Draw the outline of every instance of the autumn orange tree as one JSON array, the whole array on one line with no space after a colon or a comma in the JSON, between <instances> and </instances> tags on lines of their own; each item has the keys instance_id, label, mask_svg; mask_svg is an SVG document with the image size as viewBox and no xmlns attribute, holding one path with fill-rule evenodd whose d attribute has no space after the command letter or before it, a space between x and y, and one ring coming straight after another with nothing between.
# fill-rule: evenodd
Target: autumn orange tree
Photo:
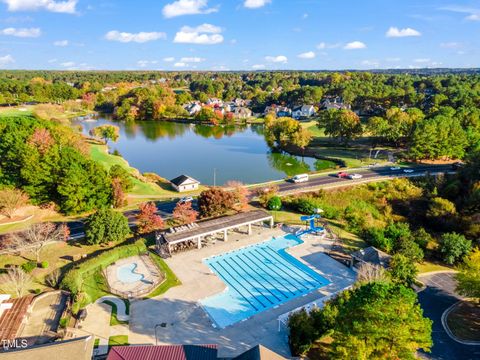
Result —
<instances>
[{"instance_id":1,"label":"autumn orange tree","mask_svg":"<svg viewBox=\"0 0 480 360\"><path fill-rule=\"evenodd\" d=\"M138 216L138 232L142 234L147 233L160 229L164 227L164 222L160 215L157 214L157 208L154 202L149 202L139 205L140 213Z\"/></svg>"},{"instance_id":2,"label":"autumn orange tree","mask_svg":"<svg viewBox=\"0 0 480 360\"><path fill-rule=\"evenodd\" d=\"M176 206L173 212L173 218L177 224L189 224L195 222L198 216L198 212L192 208L192 203L190 202L181 202L176 204Z\"/></svg>"}]
</instances>

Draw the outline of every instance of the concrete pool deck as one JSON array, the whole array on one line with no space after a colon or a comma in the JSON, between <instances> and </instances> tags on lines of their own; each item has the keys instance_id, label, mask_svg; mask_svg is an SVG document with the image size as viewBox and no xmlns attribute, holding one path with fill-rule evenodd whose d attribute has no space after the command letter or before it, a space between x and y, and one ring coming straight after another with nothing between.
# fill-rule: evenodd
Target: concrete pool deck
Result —
<instances>
[{"instance_id":1,"label":"concrete pool deck","mask_svg":"<svg viewBox=\"0 0 480 360\"><path fill-rule=\"evenodd\" d=\"M354 272L321 252L330 245L330 241L314 236L305 236L303 244L290 248L288 252L329 280L330 284L298 298L289 301L276 307L257 314L250 318L223 329L214 328L210 319L197 301L221 292L227 287L209 268L202 260L213 255L218 255L269 239L273 236L281 236L286 233L279 229L271 229L255 226L251 236L232 233L228 242L217 241L215 245L208 246L200 249L177 254L165 261L181 281L182 285L170 289L162 296L142 301L135 301L131 304L130 317L130 344L155 344L157 334L158 344L200 344L211 343L219 345L219 356L224 357L234 356L260 343L285 356L290 356L285 332L279 332L277 319L280 315L318 299L336 292L352 284L355 278Z\"/></svg>"},{"instance_id":2,"label":"concrete pool deck","mask_svg":"<svg viewBox=\"0 0 480 360\"><path fill-rule=\"evenodd\" d=\"M164 278L157 267L148 256L138 256L138 255L118 260L113 264L107 267L105 272L108 284L112 292L121 296L126 297L130 294L134 296L138 294L146 294L159 284ZM136 274L143 275L143 279L131 282L125 282L118 278L118 273L119 269L125 266L131 265L132 263L137 265L133 271Z\"/></svg>"}]
</instances>

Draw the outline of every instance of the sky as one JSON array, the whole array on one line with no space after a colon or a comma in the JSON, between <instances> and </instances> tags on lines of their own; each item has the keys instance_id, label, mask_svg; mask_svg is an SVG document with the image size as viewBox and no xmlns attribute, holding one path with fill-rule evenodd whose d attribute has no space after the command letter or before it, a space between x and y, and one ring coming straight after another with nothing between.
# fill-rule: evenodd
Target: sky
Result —
<instances>
[{"instance_id":1,"label":"sky","mask_svg":"<svg viewBox=\"0 0 480 360\"><path fill-rule=\"evenodd\" d=\"M480 63L480 0L209 0L0 0L0 69L122 70L324 70L445 67L478 67Z\"/></svg>"}]
</instances>

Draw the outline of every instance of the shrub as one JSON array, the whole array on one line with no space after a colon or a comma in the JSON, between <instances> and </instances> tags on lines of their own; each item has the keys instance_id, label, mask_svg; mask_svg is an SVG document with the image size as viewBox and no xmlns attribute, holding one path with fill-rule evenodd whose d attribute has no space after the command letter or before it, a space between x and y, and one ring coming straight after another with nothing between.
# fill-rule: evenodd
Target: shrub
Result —
<instances>
[{"instance_id":1,"label":"shrub","mask_svg":"<svg viewBox=\"0 0 480 360\"><path fill-rule=\"evenodd\" d=\"M59 284L61 273L59 269L55 269L45 277L45 284L52 288L57 288Z\"/></svg>"},{"instance_id":2,"label":"shrub","mask_svg":"<svg viewBox=\"0 0 480 360\"><path fill-rule=\"evenodd\" d=\"M401 254L396 254L391 258L389 271L393 281L409 286L413 284L415 280L418 270L413 262L407 257Z\"/></svg>"},{"instance_id":3,"label":"shrub","mask_svg":"<svg viewBox=\"0 0 480 360\"><path fill-rule=\"evenodd\" d=\"M451 265L459 260L469 253L472 247L472 242L466 239L465 236L452 232L454 233L446 233L442 235L440 242L440 250L443 255L443 258L446 263Z\"/></svg>"},{"instance_id":4,"label":"shrub","mask_svg":"<svg viewBox=\"0 0 480 360\"><path fill-rule=\"evenodd\" d=\"M274 196L269 199L267 206L269 210L280 210L282 206L282 202L280 197L278 196Z\"/></svg>"},{"instance_id":5,"label":"shrub","mask_svg":"<svg viewBox=\"0 0 480 360\"><path fill-rule=\"evenodd\" d=\"M39 294L42 292L41 289L37 288L35 289L34 290L34 294L38 295Z\"/></svg>"},{"instance_id":6,"label":"shrub","mask_svg":"<svg viewBox=\"0 0 480 360\"><path fill-rule=\"evenodd\" d=\"M21 268L27 273L29 273L33 271L37 266L37 262L35 261L29 261L21 265Z\"/></svg>"},{"instance_id":7,"label":"shrub","mask_svg":"<svg viewBox=\"0 0 480 360\"><path fill-rule=\"evenodd\" d=\"M392 239L385 236L385 233L383 229L377 228L371 228L367 230L366 234L367 240L370 244L379 249L388 253L392 251L394 245Z\"/></svg>"},{"instance_id":8,"label":"shrub","mask_svg":"<svg viewBox=\"0 0 480 360\"><path fill-rule=\"evenodd\" d=\"M289 344L291 351L293 355L303 355L310 350L312 343L316 338L317 332L314 326L312 319L306 311L303 309L290 315L288 319L289 335Z\"/></svg>"},{"instance_id":9,"label":"shrub","mask_svg":"<svg viewBox=\"0 0 480 360\"><path fill-rule=\"evenodd\" d=\"M111 241L118 242L125 240L130 233L130 229L128 224L128 220L122 213L109 209L101 209L88 217L85 223L85 234L87 243L92 244L99 244Z\"/></svg>"},{"instance_id":10,"label":"shrub","mask_svg":"<svg viewBox=\"0 0 480 360\"><path fill-rule=\"evenodd\" d=\"M42 261L40 265L41 268L45 269L49 267L49 262L47 261Z\"/></svg>"}]
</instances>

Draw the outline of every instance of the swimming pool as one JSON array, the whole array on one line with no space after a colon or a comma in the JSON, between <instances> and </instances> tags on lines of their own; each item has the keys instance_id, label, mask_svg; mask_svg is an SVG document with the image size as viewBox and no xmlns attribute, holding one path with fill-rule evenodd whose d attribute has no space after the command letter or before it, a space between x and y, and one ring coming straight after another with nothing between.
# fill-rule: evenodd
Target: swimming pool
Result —
<instances>
[{"instance_id":1,"label":"swimming pool","mask_svg":"<svg viewBox=\"0 0 480 360\"><path fill-rule=\"evenodd\" d=\"M135 271L138 265L136 263L132 263L130 264L124 265L118 268L117 271L117 277L121 282L128 283L133 283L144 279L144 275L136 272Z\"/></svg>"},{"instance_id":2,"label":"swimming pool","mask_svg":"<svg viewBox=\"0 0 480 360\"><path fill-rule=\"evenodd\" d=\"M304 242L292 234L286 236L274 238L268 241L246 247L241 249L204 260L211 270L226 283L227 288L224 292L201 300L200 303L217 327L223 328L250 317L257 313L277 306L285 302L303 295L328 284L329 281L286 252L285 249Z\"/></svg>"}]
</instances>

